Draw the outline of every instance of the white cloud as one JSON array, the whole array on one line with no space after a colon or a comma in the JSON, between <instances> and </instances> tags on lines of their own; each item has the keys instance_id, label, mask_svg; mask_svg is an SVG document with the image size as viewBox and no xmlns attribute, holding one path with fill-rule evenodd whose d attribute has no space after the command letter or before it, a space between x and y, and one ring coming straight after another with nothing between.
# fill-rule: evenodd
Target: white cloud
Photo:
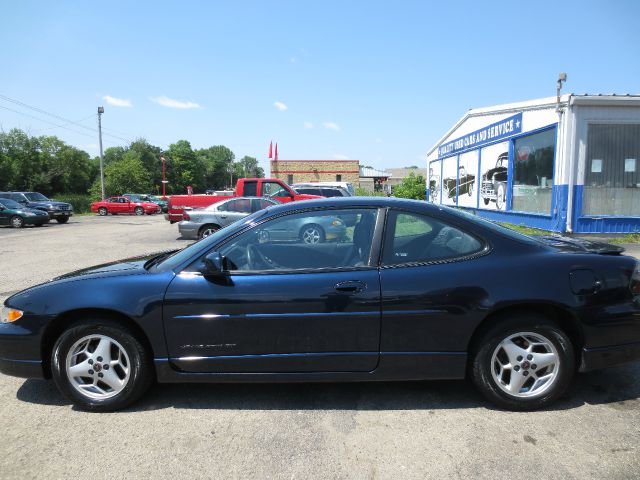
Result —
<instances>
[{"instance_id":1,"label":"white cloud","mask_svg":"<svg viewBox=\"0 0 640 480\"><path fill-rule=\"evenodd\" d=\"M278 101L275 101L273 105L277 110L281 111L285 111L288 109L287 105L282 102Z\"/></svg>"},{"instance_id":2,"label":"white cloud","mask_svg":"<svg viewBox=\"0 0 640 480\"><path fill-rule=\"evenodd\" d=\"M343 154L334 154L333 157L334 159L339 160L349 160L350 158L350 157Z\"/></svg>"},{"instance_id":3,"label":"white cloud","mask_svg":"<svg viewBox=\"0 0 640 480\"><path fill-rule=\"evenodd\" d=\"M340 129L340 128L336 123L332 122L324 122L323 124L324 128L332 130L339 131Z\"/></svg>"},{"instance_id":4,"label":"white cloud","mask_svg":"<svg viewBox=\"0 0 640 480\"><path fill-rule=\"evenodd\" d=\"M312 129L314 128L314 124L313 123L305 120L303 124L305 129Z\"/></svg>"},{"instance_id":5,"label":"white cloud","mask_svg":"<svg viewBox=\"0 0 640 480\"><path fill-rule=\"evenodd\" d=\"M199 104L191 101L184 101L172 99L164 95L157 97L151 97L150 100L156 103L165 107L179 109L200 109L204 108Z\"/></svg>"},{"instance_id":6,"label":"white cloud","mask_svg":"<svg viewBox=\"0 0 640 480\"><path fill-rule=\"evenodd\" d=\"M381 138L376 138L375 141L375 143L380 144L384 143L383 142Z\"/></svg>"},{"instance_id":7,"label":"white cloud","mask_svg":"<svg viewBox=\"0 0 640 480\"><path fill-rule=\"evenodd\" d=\"M108 95L106 95L101 98L107 103L107 104L112 106L119 107L132 107L132 102L128 99L124 99L115 97Z\"/></svg>"},{"instance_id":8,"label":"white cloud","mask_svg":"<svg viewBox=\"0 0 640 480\"><path fill-rule=\"evenodd\" d=\"M295 63L297 62L297 58L295 57L291 57L290 59L290 63Z\"/></svg>"}]
</instances>

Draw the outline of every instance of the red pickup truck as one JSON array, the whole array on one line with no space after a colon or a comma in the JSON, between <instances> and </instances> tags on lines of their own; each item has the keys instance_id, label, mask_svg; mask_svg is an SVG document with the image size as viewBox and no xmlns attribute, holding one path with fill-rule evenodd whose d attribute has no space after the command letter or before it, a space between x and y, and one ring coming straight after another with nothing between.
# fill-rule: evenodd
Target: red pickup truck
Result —
<instances>
[{"instance_id":1,"label":"red pickup truck","mask_svg":"<svg viewBox=\"0 0 640 480\"><path fill-rule=\"evenodd\" d=\"M185 208L203 208L226 199L233 197L267 197L272 198L284 203L294 201L323 198L315 195L299 194L285 183L279 179L267 178L242 178L237 181L234 195L171 195L168 205L168 212L164 218L172 223L180 222L183 218L183 212Z\"/></svg>"}]
</instances>

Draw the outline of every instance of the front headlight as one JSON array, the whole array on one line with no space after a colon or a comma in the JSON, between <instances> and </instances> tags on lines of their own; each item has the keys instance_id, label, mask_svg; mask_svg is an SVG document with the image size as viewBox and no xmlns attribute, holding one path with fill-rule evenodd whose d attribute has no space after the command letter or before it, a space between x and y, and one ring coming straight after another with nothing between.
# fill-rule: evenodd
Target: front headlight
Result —
<instances>
[{"instance_id":1,"label":"front headlight","mask_svg":"<svg viewBox=\"0 0 640 480\"><path fill-rule=\"evenodd\" d=\"M23 316L24 312L19 310L8 307L2 307L2 313L0 319L0 323L6 323L13 322L19 320Z\"/></svg>"},{"instance_id":2,"label":"front headlight","mask_svg":"<svg viewBox=\"0 0 640 480\"><path fill-rule=\"evenodd\" d=\"M51 205L47 207L49 211L50 210L52 211L56 209L57 208Z\"/></svg>"}]
</instances>

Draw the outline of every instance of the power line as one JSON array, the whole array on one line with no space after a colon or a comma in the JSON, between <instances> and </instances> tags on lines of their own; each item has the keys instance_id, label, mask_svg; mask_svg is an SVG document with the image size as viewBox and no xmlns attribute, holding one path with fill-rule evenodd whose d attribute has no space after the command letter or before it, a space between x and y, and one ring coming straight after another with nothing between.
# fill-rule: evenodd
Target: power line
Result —
<instances>
[{"instance_id":1,"label":"power line","mask_svg":"<svg viewBox=\"0 0 640 480\"><path fill-rule=\"evenodd\" d=\"M54 126L58 128L63 128L70 131L75 133L81 135L94 139L94 136L69 128L64 125L59 125L47 120L39 118L35 116L9 108L0 104L0 108L22 115L26 116L31 118Z\"/></svg>"},{"instance_id":2,"label":"power line","mask_svg":"<svg viewBox=\"0 0 640 480\"><path fill-rule=\"evenodd\" d=\"M93 132L98 133L97 129L83 125L78 122L75 122L66 118L47 111L40 108L29 105L19 100L0 94L0 99L10 102L23 107L65 122L67 124L75 124L80 127ZM129 143L133 143L131 139L122 137L116 135L110 134L105 133L105 136L109 136ZM60 128L64 128L65 127L48 122ZM21 113L20 111L15 113Z\"/></svg>"}]
</instances>

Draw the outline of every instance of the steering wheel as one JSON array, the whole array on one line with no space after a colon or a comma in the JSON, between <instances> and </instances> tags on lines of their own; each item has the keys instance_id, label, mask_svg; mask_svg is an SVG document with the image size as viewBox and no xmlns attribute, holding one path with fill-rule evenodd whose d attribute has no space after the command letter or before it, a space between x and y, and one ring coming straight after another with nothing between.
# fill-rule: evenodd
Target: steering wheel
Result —
<instances>
[{"instance_id":1,"label":"steering wheel","mask_svg":"<svg viewBox=\"0 0 640 480\"><path fill-rule=\"evenodd\" d=\"M255 244L249 244L247 247L246 257L247 255L247 263L250 270L254 270L258 268L263 267L271 268L276 266L273 261L264 256L257 248Z\"/></svg>"}]
</instances>

